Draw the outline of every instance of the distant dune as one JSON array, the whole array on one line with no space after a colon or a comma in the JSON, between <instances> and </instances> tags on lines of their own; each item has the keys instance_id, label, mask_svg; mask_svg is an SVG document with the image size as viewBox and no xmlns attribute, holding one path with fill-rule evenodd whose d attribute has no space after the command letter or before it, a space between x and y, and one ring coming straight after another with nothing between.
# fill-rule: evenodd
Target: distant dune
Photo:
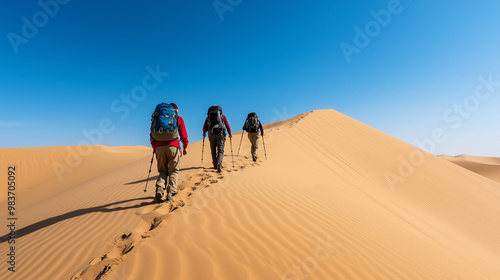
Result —
<instances>
[{"instance_id":1,"label":"distant dune","mask_svg":"<svg viewBox=\"0 0 500 280\"><path fill-rule=\"evenodd\" d=\"M440 156L443 158L462 167L498 182L500 182L500 158L486 157L481 157L466 155L462 155L453 157L449 156Z\"/></svg>"},{"instance_id":2,"label":"distant dune","mask_svg":"<svg viewBox=\"0 0 500 280\"><path fill-rule=\"evenodd\" d=\"M232 146L236 168L232 169L230 141L227 141L223 172L219 174L209 167L209 145L205 143L204 163L200 163L202 141L190 144L187 156L183 157L179 181L182 191L172 202L157 204L152 197L156 172L155 162L147 193L143 193L151 158L151 149L144 147L117 147L91 146L81 161L66 160L75 147L0 149L2 170L15 163L19 171L18 208L17 257L16 273L9 272L5 260L0 271L0 279L350 279L500 279L500 179L499 159L462 156L455 158L434 156L333 110L318 110L265 126L266 161L261 141L258 163L252 163L248 138L244 137L240 154L236 155L241 133L234 133ZM70 170L61 177L54 167L54 162L65 163ZM8 252L7 232L2 226L1 251ZM0 202L1 209L7 209L7 198L4 190Z\"/></svg>"},{"instance_id":3,"label":"distant dune","mask_svg":"<svg viewBox=\"0 0 500 280\"><path fill-rule=\"evenodd\" d=\"M18 190L22 196L23 208L81 183L104 174L121 166L126 165L143 158L145 153L149 153L150 149L142 146L132 147L108 147L99 145L97 146L77 146L30 148L0 149L2 156L0 163L3 170L7 170L7 165L15 165L17 169ZM2 173L0 176L3 182L6 174ZM5 201L6 196L2 196L0 201ZM25 196L24 192L30 192Z\"/></svg>"}]
</instances>

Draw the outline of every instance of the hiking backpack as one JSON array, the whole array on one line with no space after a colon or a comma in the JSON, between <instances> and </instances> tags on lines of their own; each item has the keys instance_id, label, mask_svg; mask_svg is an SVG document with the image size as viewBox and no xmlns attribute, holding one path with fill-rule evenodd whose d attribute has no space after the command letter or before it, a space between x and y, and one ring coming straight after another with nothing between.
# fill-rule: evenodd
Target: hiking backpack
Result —
<instances>
[{"instance_id":1,"label":"hiking backpack","mask_svg":"<svg viewBox=\"0 0 500 280\"><path fill-rule=\"evenodd\" d=\"M249 133L256 133L259 131L260 127L258 117L256 113L254 112L248 114L246 122L247 122L247 128Z\"/></svg>"},{"instance_id":2,"label":"hiking backpack","mask_svg":"<svg viewBox=\"0 0 500 280\"><path fill-rule=\"evenodd\" d=\"M172 105L166 103L158 104L152 116L151 123L151 135L155 141L171 141L179 139L178 124L178 116Z\"/></svg>"},{"instance_id":3,"label":"hiking backpack","mask_svg":"<svg viewBox=\"0 0 500 280\"><path fill-rule=\"evenodd\" d=\"M215 105L210 107L207 114L208 118L208 131L212 134L225 134L226 127L222 117L222 108L219 106Z\"/></svg>"}]
</instances>

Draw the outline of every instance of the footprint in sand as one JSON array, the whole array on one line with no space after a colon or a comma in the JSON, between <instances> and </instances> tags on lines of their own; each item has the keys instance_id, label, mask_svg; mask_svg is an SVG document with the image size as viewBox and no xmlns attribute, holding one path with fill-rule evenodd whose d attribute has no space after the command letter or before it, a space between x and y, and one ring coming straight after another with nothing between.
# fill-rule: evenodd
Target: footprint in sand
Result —
<instances>
[{"instance_id":1,"label":"footprint in sand","mask_svg":"<svg viewBox=\"0 0 500 280\"><path fill-rule=\"evenodd\" d=\"M114 238L109 245L113 247L107 253L93 259L87 268L76 275L71 279L79 279L91 277L93 279L99 279L107 274L113 267L118 265L123 261L122 257L132 252L138 242L152 236L151 233L160 226L164 219L168 218L169 214L174 211L187 205L182 198L175 198L172 202L142 206L135 214L142 215L144 220L133 232L128 232ZM203 173L199 173L189 177L185 181L179 182L179 187L182 191L186 187L190 190L183 197L185 198L190 197L202 184L206 188L223 180L225 176L218 173L212 169L204 169ZM259 165L254 163L244 163L238 162L239 168L243 169L249 166ZM238 169L226 169L222 172L229 172L238 171Z\"/></svg>"}]
</instances>

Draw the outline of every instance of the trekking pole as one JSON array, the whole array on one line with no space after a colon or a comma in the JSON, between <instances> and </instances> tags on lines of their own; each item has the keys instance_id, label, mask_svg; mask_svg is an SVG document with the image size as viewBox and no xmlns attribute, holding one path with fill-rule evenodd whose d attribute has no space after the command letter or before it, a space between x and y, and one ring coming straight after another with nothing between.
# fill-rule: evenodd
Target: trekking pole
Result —
<instances>
[{"instance_id":1,"label":"trekking pole","mask_svg":"<svg viewBox=\"0 0 500 280\"><path fill-rule=\"evenodd\" d=\"M231 152L232 160L233 168L233 170L235 166L234 165L233 149L232 146L232 137L230 137Z\"/></svg>"},{"instance_id":2,"label":"trekking pole","mask_svg":"<svg viewBox=\"0 0 500 280\"><path fill-rule=\"evenodd\" d=\"M146 192L149 179L150 175L153 162L154 158L155 150L153 150L153 153L150 166L148 175L145 188L144 191L145 192Z\"/></svg>"},{"instance_id":3,"label":"trekking pole","mask_svg":"<svg viewBox=\"0 0 500 280\"><path fill-rule=\"evenodd\" d=\"M240 150L243 137L244 131L243 129L242 132L242 137L241 137L239 146L237 156L239 156L239 154Z\"/></svg>"},{"instance_id":4,"label":"trekking pole","mask_svg":"<svg viewBox=\"0 0 500 280\"><path fill-rule=\"evenodd\" d=\"M204 144L205 136L203 136L202 152L201 160L201 164L203 164L203 160L204 148Z\"/></svg>"},{"instance_id":5,"label":"trekking pole","mask_svg":"<svg viewBox=\"0 0 500 280\"><path fill-rule=\"evenodd\" d=\"M262 136L263 144L265 156L266 161L267 159L266 148L263 134Z\"/></svg>"}]
</instances>

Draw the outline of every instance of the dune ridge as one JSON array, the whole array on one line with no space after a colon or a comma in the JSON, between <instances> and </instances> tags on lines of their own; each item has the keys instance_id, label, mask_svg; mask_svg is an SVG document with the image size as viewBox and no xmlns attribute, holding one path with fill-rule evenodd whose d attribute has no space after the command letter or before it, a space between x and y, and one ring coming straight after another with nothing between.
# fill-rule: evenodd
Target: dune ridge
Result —
<instances>
[{"instance_id":1,"label":"dune ridge","mask_svg":"<svg viewBox=\"0 0 500 280\"><path fill-rule=\"evenodd\" d=\"M258 163L251 163L248 141L243 141L240 155L235 157L235 170L231 168L231 154L226 153L224 171L219 174L208 168L209 163L200 164L201 142L190 144L189 154L182 159L182 170L179 178L182 191L173 202L160 204L152 203L152 184L147 194L143 192L151 152L146 148L138 159L69 187L53 196L36 202L21 212L27 226L42 222L18 240L28 251L20 251L29 267L19 266L18 278L0 271L1 279L33 279L34 274L49 279L237 279L496 279L500 276L500 225L494 222L500 214L500 184L394 138L333 110L317 110L266 127L267 161L260 146ZM401 173L401 164L416 154L424 156ZM388 174L401 177L394 183L388 182ZM231 151L227 141L226 151Z\"/></svg>"}]
</instances>

